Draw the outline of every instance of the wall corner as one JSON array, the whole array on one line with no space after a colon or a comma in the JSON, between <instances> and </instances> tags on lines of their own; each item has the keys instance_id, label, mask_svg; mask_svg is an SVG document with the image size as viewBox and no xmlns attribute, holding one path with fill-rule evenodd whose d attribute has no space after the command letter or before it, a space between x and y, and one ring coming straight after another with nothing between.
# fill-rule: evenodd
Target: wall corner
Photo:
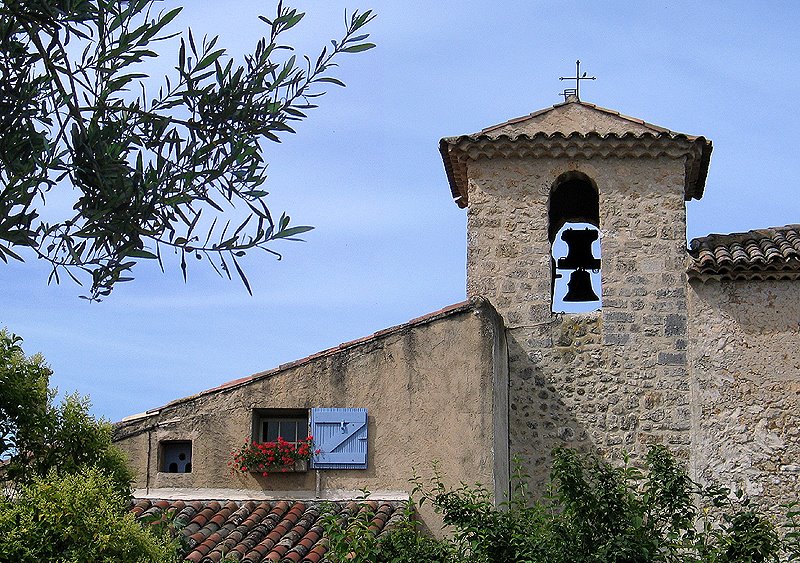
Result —
<instances>
[{"instance_id":1,"label":"wall corner","mask_svg":"<svg viewBox=\"0 0 800 563\"><path fill-rule=\"evenodd\" d=\"M482 315L491 331L492 345L492 364L491 368L492 386L492 429L493 443L492 443L494 498L497 505L510 499L510 458L509 435L509 367L505 325L502 317L488 301L482 298L472 298L477 314Z\"/></svg>"}]
</instances>

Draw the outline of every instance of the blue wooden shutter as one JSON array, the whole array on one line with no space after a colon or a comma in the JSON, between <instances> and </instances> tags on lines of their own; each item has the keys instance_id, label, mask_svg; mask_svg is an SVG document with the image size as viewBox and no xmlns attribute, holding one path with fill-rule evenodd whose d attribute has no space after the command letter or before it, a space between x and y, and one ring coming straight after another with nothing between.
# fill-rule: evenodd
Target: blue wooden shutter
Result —
<instances>
[{"instance_id":1,"label":"blue wooden shutter","mask_svg":"<svg viewBox=\"0 0 800 563\"><path fill-rule=\"evenodd\" d=\"M367 469L367 408L312 408L311 413L311 428L314 438L315 448L321 451L312 458L311 467L317 469Z\"/></svg>"}]
</instances>

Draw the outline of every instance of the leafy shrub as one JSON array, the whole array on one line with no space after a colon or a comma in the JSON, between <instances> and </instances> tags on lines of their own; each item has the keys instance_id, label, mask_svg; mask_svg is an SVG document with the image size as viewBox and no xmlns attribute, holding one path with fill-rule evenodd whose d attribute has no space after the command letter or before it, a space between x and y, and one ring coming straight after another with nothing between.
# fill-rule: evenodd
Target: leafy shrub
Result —
<instances>
[{"instance_id":1,"label":"leafy shrub","mask_svg":"<svg viewBox=\"0 0 800 563\"><path fill-rule=\"evenodd\" d=\"M175 549L170 541L160 539L150 531L146 531L127 513L132 473L121 450L112 445L112 425L89 415L89 401L76 395L69 395L58 405L52 404L57 391L48 387L51 372L40 355L26 357L22 349L20 338L0 330L0 460L0 482L5 482L5 495L0 494L0 561L77 563L82 562L163 562L175 560Z\"/></svg>"},{"instance_id":2,"label":"leafy shrub","mask_svg":"<svg viewBox=\"0 0 800 563\"><path fill-rule=\"evenodd\" d=\"M651 447L641 469L627 463L620 467L565 449L555 450L551 484L542 500L532 498L525 487L528 479L518 468L514 475L510 499L497 508L489 491L480 485L445 486L438 470L427 483L417 476L413 480L420 504L431 503L450 530L449 538L441 541L420 537L411 523L375 539L364 520L347 521L331 519L325 531L330 539L331 561L368 561L403 563L415 561L491 563L761 563L800 561L800 511L797 503L789 504L782 538L775 526L749 504L748 500L719 486L702 486L692 481L681 465L664 447ZM373 558L362 559L360 549Z\"/></svg>"},{"instance_id":3,"label":"leafy shrub","mask_svg":"<svg viewBox=\"0 0 800 563\"><path fill-rule=\"evenodd\" d=\"M127 499L120 494L113 478L100 468L85 468L74 474L58 474L52 471L47 477L36 477L28 484L19 489L14 500L0 498L0 561L12 561L20 563L58 562L63 563L104 562L139 563L165 563L178 561L175 547L170 540L158 537L141 526L127 510Z\"/></svg>"},{"instance_id":4,"label":"leafy shrub","mask_svg":"<svg viewBox=\"0 0 800 563\"><path fill-rule=\"evenodd\" d=\"M7 458L29 442L40 440L45 431L42 423L45 418L47 406L52 398L52 393L48 388L49 379L52 373L41 355L26 357L21 347L22 339L2 329L0 333L0 459Z\"/></svg>"},{"instance_id":5,"label":"leafy shrub","mask_svg":"<svg viewBox=\"0 0 800 563\"><path fill-rule=\"evenodd\" d=\"M327 507L322 519L322 524L328 544L327 563L447 563L454 560L452 546L446 542L441 542L418 533L415 524L413 502L407 504L402 518L379 536L371 526L375 514L373 506L366 502L357 502L340 511L332 504ZM369 494L365 490L364 499Z\"/></svg>"},{"instance_id":6,"label":"leafy shrub","mask_svg":"<svg viewBox=\"0 0 800 563\"><path fill-rule=\"evenodd\" d=\"M787 521L784 525L785 532L784 541L784 546L788 561L800 561L800 501L795 501L786 505L787 513Z\"/></svg>"}]
</instances>

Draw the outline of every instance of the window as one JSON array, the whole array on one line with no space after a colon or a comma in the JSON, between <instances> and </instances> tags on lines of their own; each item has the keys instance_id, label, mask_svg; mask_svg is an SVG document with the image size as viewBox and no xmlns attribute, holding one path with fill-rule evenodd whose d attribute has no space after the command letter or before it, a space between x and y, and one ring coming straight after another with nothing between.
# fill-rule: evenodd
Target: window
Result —
<instances>
[{"instance_id":1,"label":"window","mask_svg":"<svg viewBox=\"0 0 800 563\"><path fill-rule=\"evenodd\" d=\"M309 434L313 435L315 449L319 451L312 457L311 467L315 469L367 469L368 461L368 414L366 408L313 408L309 410L299 409L255 409L253 415L253 440L260 442L275 442L279 436L289 442L295 442L306 438Z\"/></svg>"},{"instance_id":2,"label":"window","mask_svg":"<svg viewBox=\"0 0 800 563\"><path fill-rule=\"evenodd\" d=\"M192 441L166 441L160 443L161 462L160 466L162 472L169 473L191 473L192 469Z\"/></svg>"},{"instance_id":3,"label":"window","mask_svg":"<svg viewBox=\"0 0 800 563\"><path fill-rule=\"evenodd\" d=\"M306 438L309 434L308 414L307 410L285 409L259 409L254 412L253 439L259 442L274 442L280 437L289 442L295 442Z\"/></svg>"}]
</instances>

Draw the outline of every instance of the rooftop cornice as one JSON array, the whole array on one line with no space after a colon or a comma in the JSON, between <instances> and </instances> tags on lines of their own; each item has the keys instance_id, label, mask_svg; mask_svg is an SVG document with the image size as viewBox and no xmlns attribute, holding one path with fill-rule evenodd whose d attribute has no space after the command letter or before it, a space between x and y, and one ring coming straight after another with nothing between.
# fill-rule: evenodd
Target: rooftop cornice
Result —
<instances>
[{"instance_id":1,"label":"rooftop cornice","mask_svg":"<svg viewBox=\"0 0 800 563\"><path fill-rule=\"evenodd\" d=\"M585 133L544 133L511 135L505 134L493 135L482 132L477 134L443 138L440 142L440 149L454 201L462 208L468 206L467 175L467 162L487 158L653 158L666 156L677 159L684 158L686 167L684 196L686 200L702 198L712 147L711 141L704 138L664 131L655 133L626 133L622 135L611 133L603 135L595 132Z\"/></svg>"}]
</instances>

